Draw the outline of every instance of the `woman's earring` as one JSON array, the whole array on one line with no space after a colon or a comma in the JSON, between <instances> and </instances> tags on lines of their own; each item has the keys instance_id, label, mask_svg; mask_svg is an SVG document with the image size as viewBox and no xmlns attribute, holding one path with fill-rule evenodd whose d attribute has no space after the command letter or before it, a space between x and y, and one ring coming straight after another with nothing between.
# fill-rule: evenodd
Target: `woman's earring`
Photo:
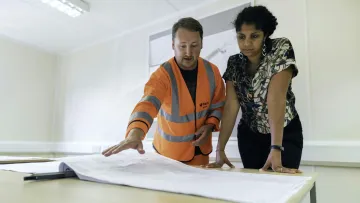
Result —
<instances>
[{"instance_id":1,"label":"woman's earring","mask_svg":"<svg viewBox=\"0 0 360 203\"><path fill-rule=\"evenodd\" d=\"M262 55L265 56L266 54L266 48L267 48L265 43L265 39L263 44L262 51Z\"/></svg>"}]
</instances>

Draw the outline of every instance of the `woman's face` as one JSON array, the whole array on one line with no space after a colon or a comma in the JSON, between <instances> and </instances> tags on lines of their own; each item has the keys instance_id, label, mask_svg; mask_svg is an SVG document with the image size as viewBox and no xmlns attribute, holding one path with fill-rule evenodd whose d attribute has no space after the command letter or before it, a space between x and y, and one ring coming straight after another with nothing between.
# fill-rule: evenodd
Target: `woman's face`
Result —
<instances>
[{"instance_id":1,"label":"woman's face","mask_svg":"<svg viewBox=\"0 0 360 203\"><path fill-rule=\"evenodd\" d=\"M255 25L251 24L243 24L241 27L240 31L237 32L237 39L240 50L245 56L250 57L254 57L258 56L262 53L262 49L264 37L264 32L256 29Z\"/></svg>"}]
</instances>

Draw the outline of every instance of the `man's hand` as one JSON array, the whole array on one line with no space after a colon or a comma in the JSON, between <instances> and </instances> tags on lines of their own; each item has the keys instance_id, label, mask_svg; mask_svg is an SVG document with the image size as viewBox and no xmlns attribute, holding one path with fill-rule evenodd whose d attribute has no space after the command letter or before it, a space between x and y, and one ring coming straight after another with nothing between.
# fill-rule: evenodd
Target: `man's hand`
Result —
<instances>
[{"instance_id":1,"label":"man's hand","mask_svg":"<svg viewBox=\"0 0 360 203\"><path fill-rule=\"evenodd\" d=\"M207 137L209 136L212 131L214 127L214 125L212 124L205 124L207 125L203 125L196 133L195 132L196 140L191 143L195 146L199 146L203 144L205 142Z\"/></svg>"},{"instance_id":2,"label":"man's hand","mask_svg":"<svg viewBox=\"0 0 360 203\"><path fill-rule=\"evenodd\" d=\"M102 152L103 155L107 157L120 152L124 150L131 149L136 149L140 154L144 154L145 152L143 148L142 139L142 137L144 133L142 130L138 129L134 129L130 131L128 137L124 140L118 144L111 147L110 147Z\"/></svg>"},{"instance_id":3,"label":"man's hand","mask_svg":"<svg viewBox=\"0 0 360 203\"><path fill-rule=\"evenodd\" d=\"M281 155L281 151L280 151L276 149L272 149L269 154L268 158L264 166L259 170L263 171L267 171L270 166L274 172L285 173L290 173L292 174L297 173L301 173L301 171L297 169L290 169L282 166Z\"/></svg>"}]
</instances>

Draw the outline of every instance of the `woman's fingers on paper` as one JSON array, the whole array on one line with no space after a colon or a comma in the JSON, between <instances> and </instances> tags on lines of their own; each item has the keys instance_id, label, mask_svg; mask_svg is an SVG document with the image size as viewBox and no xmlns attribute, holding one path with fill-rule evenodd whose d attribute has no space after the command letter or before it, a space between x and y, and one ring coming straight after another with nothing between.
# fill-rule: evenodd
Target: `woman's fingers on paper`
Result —
<instances>
[{"instance_id":1,"label":"woman's fingers on paper","mask_svg":"<svg viewBox=\"0 0 360 203\"><path fill-rule=\"evenodd\" d=\"M270 167L275 169L272 169L272 171L280 173L290 173L288 174L302 173L302 171L298 169L288 168L280 166L276 167ZM265 169L265 167L262 168L258 170L261 171L266 171L269 169Z\"/></svg>"},{"instance_id":2,"label":"woman's fingers on paper","mask_svg":"<svg viewBox=\"0 0 360 203\"><path fill-rule=\"evenodd\" d=\"M278 167L276 171L282 173L293 173L291 170L285 167Z\"/></svg>"},{"instance_id":3,"label":"woman's fingers on paper","mask_svg":"<svg viewBox=\"0 0 360 203\"><path fill-rule=\"evenodd\" d=\"M221 168L222 166L222 165L216 162L212 162L214 163L207 164L206 167L207 168Z\"/></svg>"},{"instance_id":4,"label":"woman's fingers on paper","mask_svg":"<svg viewBox=\"0 0 360 203\"><path fill-rule=\"evenodd\" d=\"M285 167L279 166L280 167L276 167L274 171L281 173L287 173L291 174L300 173L300 170L296 169L293 169Z\"/></svg>"},{"instance_id":5,"label":"woman's fingers on paper","mask_svg":"<svg viewBox=\"0 0 360 203\"><path fill-rule=\"evenodd\" d=\"M225 162L230 168L234 168L236 167L232 164L231 163L227 158L225 161Z\"/></svg>"},{"instance_id":6,"label":"woman's fingers on paper","mask_svg":"<svg viewBox=\"0 0 360 203\"><path fill-rule=\"evenodd\" d=\"M269 159L268 159L264 165L260 170L263 171L267 171L268 169L271 165L271 163Z\"/></svg>"},{"instance_id":7,"label":"woman's fingers on paper","mask_svg":"<svg viewBox=\"0 0 360 203\"><path fill-rule=\"evenodd\" d=\"M298 169L289 168L288 170L292 172L290 173L301 173L303 172Z\"/></svg>"},{"instance_id":8,"label":"woman's fingers on paper","mask_svg":"<svg viewBox=\"0 0 360 203\"><path fill-rule=\"evenodd\" d=\"M216 163L212 163L205 165L205 168L216 168L217 167Z\"/></svg>"}]
</instances>

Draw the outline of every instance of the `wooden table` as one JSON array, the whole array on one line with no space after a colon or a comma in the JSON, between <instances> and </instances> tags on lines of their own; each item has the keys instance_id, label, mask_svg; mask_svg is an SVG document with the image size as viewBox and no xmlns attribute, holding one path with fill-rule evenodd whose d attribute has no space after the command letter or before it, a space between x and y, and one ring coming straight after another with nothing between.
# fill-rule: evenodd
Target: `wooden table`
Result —
<instances>
[{"instance_id":1,"label":"wooden table","mask_svg":"<svg viewBox=\"0 0 360 203\"><path fill-rule=\"evenodd\" d=\"M140 203L178 203L176 202L182 203L186 202L193 203L216 203L227 202L218 200L188 195L177 194L165 192L115 185L106 184L84 181L72 178L47 181L23 181L23 177L29 175L23 173L4 171L0 171L0 194L1 202L8 203L65 203L100 203L104 202L109 203L125 203L129 202ZM316 203L315 184L317 174L313 173L309 174L303 174L312 178L305 187L291 198L289 202L301 202L304 197L310 192L311 198L311 203ZM239 169L233 169L230 171L239 172L259 173L257 172L259 171Z\"/></svg>"}]
</instances>

